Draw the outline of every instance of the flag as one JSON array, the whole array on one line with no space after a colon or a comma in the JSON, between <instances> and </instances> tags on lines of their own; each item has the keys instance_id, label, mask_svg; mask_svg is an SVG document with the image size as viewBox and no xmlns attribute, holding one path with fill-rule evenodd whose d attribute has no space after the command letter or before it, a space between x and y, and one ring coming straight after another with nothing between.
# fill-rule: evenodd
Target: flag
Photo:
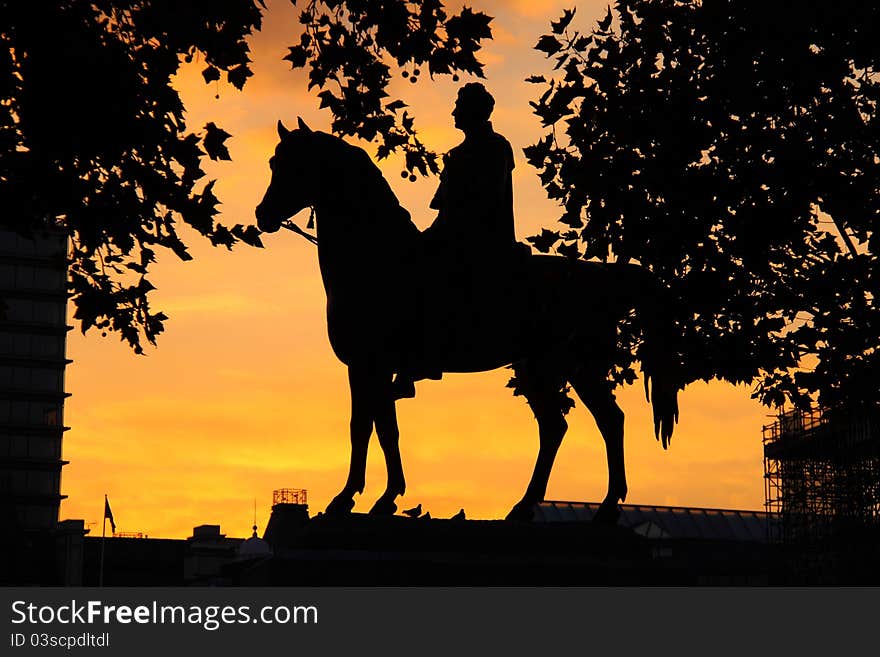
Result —
<instances>
[{"instance_id":1,"label":"flag","mask_svg":"<svg viewBox=\"0 0 880 657\"><path fill-rule=\"evenodd\" d=\"M111 525L112 531L115 535L116 528L115 523L108 499L105 493L105 500L104 519L109 519Z\"/></svg>"}]
</instances>

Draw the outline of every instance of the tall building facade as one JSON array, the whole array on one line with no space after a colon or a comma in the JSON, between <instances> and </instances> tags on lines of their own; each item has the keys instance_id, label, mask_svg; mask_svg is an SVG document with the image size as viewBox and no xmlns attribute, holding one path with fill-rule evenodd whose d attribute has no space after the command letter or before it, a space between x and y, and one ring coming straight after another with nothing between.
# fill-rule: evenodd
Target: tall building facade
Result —
<instances>
[{"instance_id":1,"label":"tall building facade","mask_svg":"<svg viewBox=\"0 0 880 657\"><path fill-rule=\"evenodd\" d=\"M0 230L0 502L3 522L10 523L16 531L30 532L56 529L61 501L61 470L66 463L62 457L62 438L64 433L65 367L69 362L66 357L66 335L69 329L66 323L66 260L67 238L62 232L42 232L31 239L8 230Z\"/></svg>"}]
</instances>

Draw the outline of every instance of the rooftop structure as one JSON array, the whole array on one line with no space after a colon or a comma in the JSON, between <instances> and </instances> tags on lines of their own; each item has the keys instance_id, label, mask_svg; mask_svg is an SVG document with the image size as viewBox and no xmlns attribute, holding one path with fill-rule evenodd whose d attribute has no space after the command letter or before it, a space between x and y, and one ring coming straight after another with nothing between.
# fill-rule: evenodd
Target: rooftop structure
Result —
<instances>
[{"instance_id":1,"label":"rooftop structure","mask_svg":"<svg viewBox=\"0 0 880 657\"><path fill-rule=\"evenodd\" d=\"M307 490L303 489L283 488L281 489L273 490L273 505L280 504L286 504L307 505Z\"/></svg>"},{"instance_id":2,"label":"rooftop structure","mask_svg":"<svg viewBox=\"0 0 880 657\"><path fill-rule=\"evenodd\" d=\"M694 539L766 542L777 519L770 513L759 511L696 508L668 506L621 504L618 525L632 530L637 534L652 539ZM590 522L599 507L599 503L581 502L545 501L536 506L535 522Z\"/></svg>"}]
</instances>

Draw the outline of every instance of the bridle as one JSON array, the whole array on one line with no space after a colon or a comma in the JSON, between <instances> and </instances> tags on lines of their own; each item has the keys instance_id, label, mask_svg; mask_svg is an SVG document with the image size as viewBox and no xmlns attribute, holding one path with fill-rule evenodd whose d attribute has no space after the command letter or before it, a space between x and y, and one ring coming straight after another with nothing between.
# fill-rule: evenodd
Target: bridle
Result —
<instances>
[{"instance_id":1,"label":"bridle","mask_svg":"<svg viewBox=\"0 0 880 657\"><path fill-rule=\"evenodd\" d=\"M286 220L281 223L280 226L303 237L308 241L317 247L318 242L317 238L300 228L297 224L290 220ZM314 206L310 206L310 215L307 228L312 229L315 223L315 210Z\"/></svg>"}]
</instances>

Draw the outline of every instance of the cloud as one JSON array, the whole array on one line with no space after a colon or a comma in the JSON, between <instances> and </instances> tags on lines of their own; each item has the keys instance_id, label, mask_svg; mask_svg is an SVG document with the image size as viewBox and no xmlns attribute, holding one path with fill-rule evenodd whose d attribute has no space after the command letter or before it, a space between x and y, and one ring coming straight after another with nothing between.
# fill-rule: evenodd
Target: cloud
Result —
<instances>
[{"instance_id":1,"label":"cloud","mask_svg":"<svg viewBox=\"0 0 880 657\"><path fill-rule=\"evenodd\" d=\"M273 309L259 303L255 303L253 299L239 295L219 294L207 294L185 297L175 297L163 303L163 308L166 313L182 315L200 313L206 313L226 315L262 315L271 313Z\"/></svg>"}]
</instances>

